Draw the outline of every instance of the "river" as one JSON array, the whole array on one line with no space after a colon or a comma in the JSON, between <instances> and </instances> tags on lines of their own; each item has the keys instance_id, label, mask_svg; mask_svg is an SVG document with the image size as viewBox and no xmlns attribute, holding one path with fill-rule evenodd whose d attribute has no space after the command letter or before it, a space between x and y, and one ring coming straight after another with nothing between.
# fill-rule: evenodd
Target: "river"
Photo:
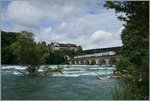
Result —
<instances>
[{"instance_id":1,"label":"river","mask_svg":"<svg viewBox=\"0 0 150 101\"><path fill-rule=\"evenodd\" d=\"M119 83L119 82L112 74L115 69L115 67L109 67L94 65L93 66L87 65L69 65L71 66L64 65L60 65L60 67L64 67L64 69L63 74L55 74L49 77L35 76L24 75L17 71L16 69L22 70L25 69L25 66L14 65L10 66L6 65L2 65L1 68L1 96L2 100L111 100L112 98L112 89L120 84ZM49 65L49 66L54 68L58 66L56 65ZM39 71L42 71L43 67L42 65Z\"/></svg>"}]
</instances>

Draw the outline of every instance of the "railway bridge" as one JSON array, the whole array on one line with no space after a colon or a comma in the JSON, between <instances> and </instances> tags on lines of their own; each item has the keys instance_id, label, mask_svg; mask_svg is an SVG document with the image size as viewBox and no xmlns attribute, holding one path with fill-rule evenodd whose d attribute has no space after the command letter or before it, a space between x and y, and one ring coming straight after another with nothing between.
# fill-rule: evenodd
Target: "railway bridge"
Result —
<instances>
[{"instance_id":1,"label":"railway bridge","mask_svg":"<svg viewBox=\"0 0 150 101\"><path fill-rule=\"evenodd\" d=\"M117 52L111 51L107 51L109 52L105 52L99 53L91 54L76 56L74 57L69 59L70 64L81 65L103 65L110 66L114 65L116 61L118 61L120 56L115 53Z\"/></svg>"}]
</instances>

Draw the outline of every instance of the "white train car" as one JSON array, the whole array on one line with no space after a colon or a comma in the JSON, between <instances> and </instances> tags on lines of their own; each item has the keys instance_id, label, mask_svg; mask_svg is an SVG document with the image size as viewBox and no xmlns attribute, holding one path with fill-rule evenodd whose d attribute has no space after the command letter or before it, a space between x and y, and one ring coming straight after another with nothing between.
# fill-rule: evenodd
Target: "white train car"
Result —
<instances>
[{"instance_id":1,"label":"white train car","mask_svg":"<svg viewBox=\"0 0 150 101\"><path fill-rule=\"evenodd\" d=\"M116 52L112 51L109 51L107 52L98 53L94 54L90 54L77 56L74 57L75 59L80 58L85 58L94 57L101 56L99 57L104 56L109 56L110 55L111 56L116 55Z\"/></svg>"},{"instance_id":2,"label":"white train car","mask_svg":"<svg viewBox=\"0 0 150 101\"><path fill-rule=\"evenodd\" d=\"M106 56L109 55L109 52L104 52L103 51L102 56Z\"/></svg>"},{"instance_id":3,"label":"white train car","mask_svg":"<svg viewBox=\"0 0 150 101\"><path fill-rule=\"evenodd\" d=\"M116 52L112 51L111 52L110 50L109 55L116 55Z\"/></svg>"}]
</instances>

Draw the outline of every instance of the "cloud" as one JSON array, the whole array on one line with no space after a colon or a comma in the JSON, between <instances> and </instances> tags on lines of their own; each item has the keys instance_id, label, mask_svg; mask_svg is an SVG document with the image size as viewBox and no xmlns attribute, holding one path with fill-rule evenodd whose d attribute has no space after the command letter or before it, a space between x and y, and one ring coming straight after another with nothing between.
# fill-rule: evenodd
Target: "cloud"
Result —
<instances>
[{"instance_id":1,"label":"cloud","mask_svg":"<svg viewBox=\"0 0 150 101\"><path fill-rule=\"evenodd\" d=\"M52 30L52 28L50 27L46 28L41 28L40 31L42 34L49 34Z\"/></svg>"},{"instance_id":2,"label":"cloud","mask_svg":"<svg viewBox=\"0 0 150 101\"><path fill-rule=\"evenodd\" d=\"M108 10L102 6L104 2L102 2L98 0L65 0L51 0L49 1L12 1L4 8L2 8L2 29L4 29L7 31L15 31L17 32L23 30L31 31L31 32L35 33L35 40L39 42L40 41L45 41L48 43L52 42L50 41L55 41L65 43L74 43L78 45L81 45L84 49L95 48L105 47L116 46L121 45L120 33L122 25L122 22L118 21L117 17L115 16L115 12L112 10ZM102 3L98 6L97 4L98 2Z\"/></svg>"},{"instance_id":3,"label":"cloud","mask_svg":"<svg viewBox=\"0 0 150 101\"><path fill-rule=\"evenodd\" d=\"M68 26L69 25L65 22L62 22L59 27L60 31L64 31Z\"/></svg>"},{"instance_id":4,"label":"cloud","mask_svg":"<svg viewBox=\"0 0 150 101\"><path fill-rule=\"evenodd\" d=\"M15 22L24 26L32 27L36 27L41 25L39 24L44 20L57 20L63 18L67 16L69 16L75 13L81 12L82 10L83 9L77 8L73 5L66 4L63 2L54 3L54 2L45 1L41 2L42 1L37 2L33 1L13 1L8 5L7 12L8 17L14 21Z\"/></svg>"},{"instance_id":5,"label":"cloud","mask_svg":"<svg viewBox=\"0 0 150 101\"><path fill-rule=\"evenodd\" d=\"M40 42L40 41L44 41L48 43L52 42L53 41L59 41L64 40L65 36L64 32L63 34L59 34L55 32L52 28L53 27L48 27L46 28L40 28L38 32L37 30L37 34L39 34L35 36L35 41Z\"/></svg>"},{"instance_id":6,"label":"cloud","mask_svg":"<svg viewBox=\"0 0 150 101\"><path fill-rule=\"evenodd\" d=\"M90 34L94 32L95 31L99 30L103 30L113 32L117 31L115 30L121 27L120 26L122 23L118 21L116 17L115 18L115 14L114 11L111 11L103 10L103 13L94 14L93 16L93 14L89 14L87 13L82 16L75 18L72 20L73 19L64 20L59 26L61 27L57 30L62 29L62 24L63 26L63 32L65 32L72 33L71 37L77 37L78 35L87 34L89 35Z\"/></svg>"},{"instance_id":7,"label":"cloud","mask_svg":"<svg viewBox=\"0 0 150 101\"><path fill-rule=\"evenodd\" d=\"M66 39L65 37L62 41L62 42L66 43L70 42L71 43L77 43L75 44L80 45L85 49L89 49L102 48L109 47L122 46L122 42L120 38L116 39L114 36L114 33L103 31L105 30L98 30L96 31L90 35L91 36L85 34L78 36L78 37L67 40L68 41L64 40L65 39Z\"/></svg>"},{"instance_id":8,"label":"cloud","mask_svg":"<svg viewBox=\"0 0 150 101\"><path fill-rule=\"evenodd\" d=\"M51 34L52 28L50 27L46 27L48 28L41 28L37 31L38 35L39 36L35 36L35 40L39 42L40 41L46 40L46 42L49 37L50 32Z\"/></svg>"},{"instance_id":9,"label":"cloud","mask_svg":"<svg viewBox=\"0 0 150 101\"><path fill-rule=\"evenodd\" d=\"M9 18L13 20L15 22L24 26L29 26L29 27L33 26L37 26L37 25L39 22L43 17L43 12L39 9L33 6L31 6L33 5L29 3L24 1L20 2L22 1L14 1L10 3L8 7L7 13Z\"/></svg>"},{"instance_id":10,"label":"cloud","mask_svg":"<svg viewBox=\"0 0 150 101\"><path fill-rule=\"evenodd\" d=\"M93 42L102 41L100 42L107 41L112 37L112 33L111 33L104 31L99 30L99 31L94 32L91 36L91 39Z\"/></svg>"}]
</instances>

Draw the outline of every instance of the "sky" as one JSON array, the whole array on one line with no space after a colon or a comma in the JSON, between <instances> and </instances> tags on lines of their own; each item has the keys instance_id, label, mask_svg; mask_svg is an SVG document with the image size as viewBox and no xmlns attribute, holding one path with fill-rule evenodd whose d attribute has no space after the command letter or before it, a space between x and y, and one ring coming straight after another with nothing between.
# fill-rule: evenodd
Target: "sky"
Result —
<instances>
[{"instance_id":1,"label":"sky","mask_svg":"<svg viewBox=\"0 0 150 101\"><path fill-rule=\"evenodd\" d=\"M28 31L34 33L34 37L35 41L39 42L44 41L48 44L52 42L66 43L70 43L78 45L81 45L84 50L90 49L103 48L109 47L122 46L122 42L120 37L121 31L124 27L123 26L123 22L122 22L117 19L117 15L114 10L109 9L109 10L103 6L105 2L106 1L98 0L44 0L34 1L36 0L32 0L28 1L25 0L21 1L2 1L1 4L1 27L3 31L10 32L19 32L23 30Z\"/></svg>"}]
</instances>

